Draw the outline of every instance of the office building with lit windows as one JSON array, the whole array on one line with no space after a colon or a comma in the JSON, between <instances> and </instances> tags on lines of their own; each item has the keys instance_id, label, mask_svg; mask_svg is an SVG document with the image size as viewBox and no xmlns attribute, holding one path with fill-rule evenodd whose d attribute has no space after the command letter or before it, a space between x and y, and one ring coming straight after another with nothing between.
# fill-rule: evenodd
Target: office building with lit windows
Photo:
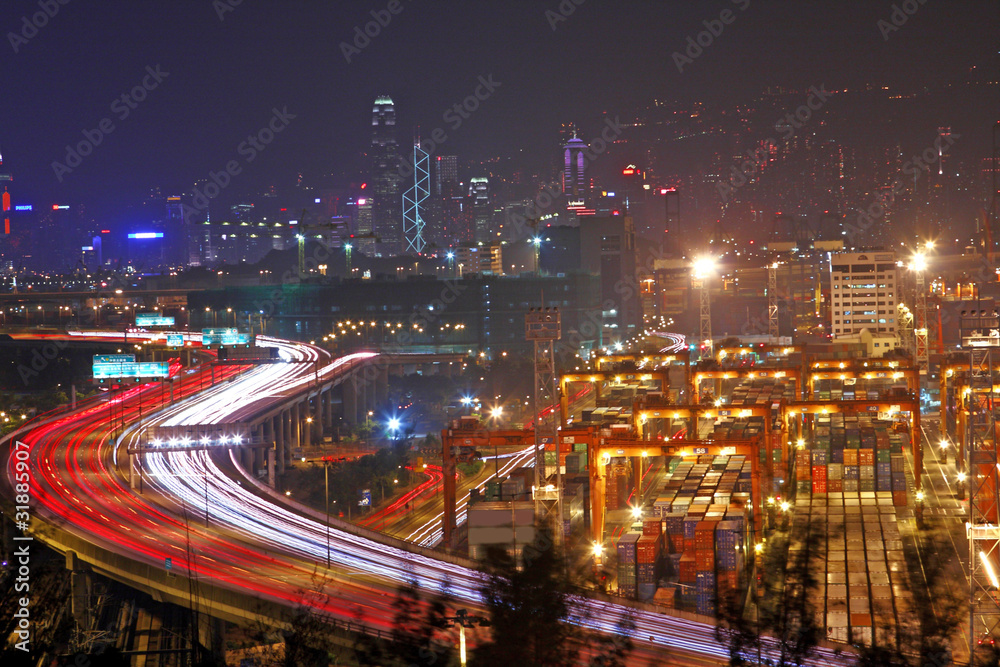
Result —
<instances>
[{"instance_id":1,"label":"office building with lit windows","mask_svg":"<svg viewBox=\"0 0 1000 667\"><path fill-rule=\"evenodd\" d=\"M899 270L895 253L891 251L872 250L858 253L833 253L830 260L831 331L834 338L852 336L866 329L873 335L897 336L897 310L899 286Z\"/></svg>"}]
</instances>

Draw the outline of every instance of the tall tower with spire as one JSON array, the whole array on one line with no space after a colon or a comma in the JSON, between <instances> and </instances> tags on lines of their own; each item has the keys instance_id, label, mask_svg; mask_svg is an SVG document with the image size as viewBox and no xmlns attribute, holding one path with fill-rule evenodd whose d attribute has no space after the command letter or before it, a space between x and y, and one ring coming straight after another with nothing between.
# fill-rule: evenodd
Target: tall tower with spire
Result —
<instances>
[{"instance_id":1,"label":"tall tower with spire","mask_svg":"<svg viewBox=\"0 0 1000 667\"><path fill-rule=\"evenodd\" d=\"M564 152L563 194L569 202L582 202L586 203L589 199L589 189L586 176L586 159L585 152L588 147L585 141L578 138L575 129L572 138L565 144Z\"/></svg>"}]
</instances>

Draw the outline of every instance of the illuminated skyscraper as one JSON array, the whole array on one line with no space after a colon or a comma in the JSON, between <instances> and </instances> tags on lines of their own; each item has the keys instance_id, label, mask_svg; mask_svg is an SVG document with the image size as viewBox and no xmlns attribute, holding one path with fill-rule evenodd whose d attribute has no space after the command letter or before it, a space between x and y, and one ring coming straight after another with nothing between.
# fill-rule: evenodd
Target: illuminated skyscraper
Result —
<instances>
[{"instance_id":1,"label":"illuminated skyscraper","mask_svg":"<svg viewBox=\"0 0 1000 667\"><path fill-rule=\"evenodd\" d=\"M475 177L470 179L470 183L468 195L472 207L474 219L473 226L474 242L487 242L493 239L491 232L491 217L492 211L490 206L489 187L488 177Z\"/></svg>"},{"instance_id":2,"label":"illuminated skyscraper","mask_svg":"<svg viewBox=\"0 0 1000 667\"><path fill-rule=\"evenodd\" d=\"M451 155L442 155L435 158L435 194L439 196L453 196L457 193L459 185L458 174L457 156Z\"/></svg>"},{"instance_id":3,"label":"illuminated skyscraper","mask_svg":"<svg viewBox=\"0 0 1000 667\"><path fill-rule=\"evenodd\" d=\"M381 241L380 249L384 254L393 255L402 251L403 224L401 206L401 186L400 163L396 138L396 117L393 100L387 96L378 96L374 102L372 122L372 192L371 197L373 231Z\"/></svg>"},{"instance_id":4,"label":"illuminated skyscraper","mask_svg":"<svg viewBox=\"0 0 1000 667\"><path fill-rule=\"evenodd\" d=\"M581 202L580 206L587 205L589 190L586 178L586 157L584 152L588 147L585 141L578 138L574 131L573 138L568 141L564 148L564 159L563 192L571 207L576 202Z\"/></svg>"},{"instance_id":5,"label":"illuminated skyscraper","mask_svg":"<svg viewBox=\"0 0 1000 667\"><path fill-rule=\"evenodd\" d=\"M2 197L2 209L4 232L5 235L9 235L11 232L10 222L11 198L6 185L4 185ZM0 182L9 182L13 180L9 171L3 167L3 160L2 153L0 153Z\"/></svg>"}]
</instances>

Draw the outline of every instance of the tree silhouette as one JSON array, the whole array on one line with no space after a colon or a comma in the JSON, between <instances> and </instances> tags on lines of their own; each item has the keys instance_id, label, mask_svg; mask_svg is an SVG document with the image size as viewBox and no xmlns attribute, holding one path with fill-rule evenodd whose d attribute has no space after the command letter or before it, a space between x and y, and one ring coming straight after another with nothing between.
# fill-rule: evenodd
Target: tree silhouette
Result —
<instances>
[{"instance_id":1,"label":"tree silhouette","mask_svg":"<svg viewBox=\"0 0 1000 667\"><path fill-rule=\"evenodd\" d=\"M579 631L568 622L570 586L563 575L563 564L553 544L550 528L540 525L535 543L524 548L522 569L503 547L493 547L487 550L485 570L488 575L481 590L492 628L492 639L476 650L474 664L478 667L510 667L514 665L534 665L550 667L567 667L577 664Z\"/></svg>"}]
</instances>

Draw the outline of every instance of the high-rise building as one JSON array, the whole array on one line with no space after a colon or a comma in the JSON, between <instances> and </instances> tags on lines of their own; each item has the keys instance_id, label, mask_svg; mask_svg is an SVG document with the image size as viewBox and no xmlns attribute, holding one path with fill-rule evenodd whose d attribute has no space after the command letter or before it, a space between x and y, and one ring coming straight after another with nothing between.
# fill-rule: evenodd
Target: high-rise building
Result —
<instances>
[{"instance_id":1,"label":"high-rise building","mask_svg":"<svg viewBox=\"0 0 1000 667\"><path fill-rule=\"evenodd\" d=\"M873 335L896 336L898 294L900 289L899 276L895 253L891 251L867 251L858 253L833 253L830 260L831 330L834 338L855 335L865 328Z\"/></svg>"},{"instance_id":2,"label":"high-rise building","mask_svg":"<svg viewBox=\"0 0 1000 667\"><path fill-rule=\"evenodd\" d=\"M357 240L355 242L355 249L359 252L370 256L375 254L376 242L376 235L373 229L373 207L371 198L362 197L357 199L355 235Z\"/></svg>"},{"instance_id":3,"label":"high-rise building","mask_svg":"<svg viewBox=\"0 0 1000 667\"><path fill-rule=\"evenodd\" d=\"M470 179L470 183L468 195L471 202L474 219L474 241L480 243L492 240L491 227L492 209L490 205L489 186L489 180L485 177L475 177Z\"/></svg>"},{"instance_id":4,"label":"high-rise building","mask_svg":"<svg viewBox=\"0 0 1000 667\"><path fill-rule=\"evenodd\" d=\"M393 255L402 251L403 227L402 215L400 162L396 138L396 115L393 100L385 95L376 98L373 106L371 155L372 159L372 189L371 198L373 231L381 241L380 249L387 255Z\"/></svg>"},{"instance_id":5,"label":"high-rise building","mask_svg":"<svg viewBox=\"0 0 1000 667\"><path fill-rule=\"evenodd\" d=\"M440 196L454 196L459 188L457 156L451 155L440 155L435 158L435 195Z\"/></svg>"},{"instance_id":6,"label":"high-rise building","mask_svg":"<svg viewBox=\"0 0 1000 667\"><path fill-rule=\"evenodd\" d=\"M4 186L2 197L3 231L4 235L9 235L11 231L10 213L11 209L11 197L5 184ZM0 182L9 182L13 180L12 176L8 169L4 168L2 153L0 153Z\"/></svg>"},{"instance_id":7,"label":"high-rise building","mask_svg":"<svg viewBox=\"0 0 1000 667\"><path fill-rule=\"evenodd\" d=\"M584 152L588 147L585 141L578 138L574 132L573 136L564 147L563 192L570 206L586 206L589 198L589 189L586 177L586 157Z\"/></svg>"},{"instance_id":8,"label":"high-rise building","mask_svg":"<svg viewBox=\"0 0 1000 667\"><path fill-rule=\"evenodd\" d=\"M600 275L602 299L605 305L602 316L605 333L614 340L624 340L642 331L642 311L637 279L638 256L635 241L634 223L630 216L613 215L604 217L590 217L579 227L581 267L584 271Z\"/></svg>"}]
</instances>

